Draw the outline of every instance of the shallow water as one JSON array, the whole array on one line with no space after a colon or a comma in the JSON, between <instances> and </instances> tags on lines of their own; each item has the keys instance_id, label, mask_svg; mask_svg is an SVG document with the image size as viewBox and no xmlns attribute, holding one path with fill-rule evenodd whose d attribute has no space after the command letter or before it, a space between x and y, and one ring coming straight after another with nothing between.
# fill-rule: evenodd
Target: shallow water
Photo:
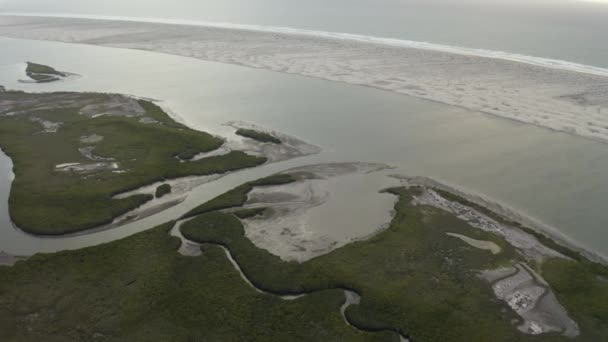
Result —
<instances>
[{"instance_id":1,"label":"shallow water","mask_svg":"<svg viewBox=\"0 0 608 342\"><path fill-rule=\"evenodd\" d=\"M397 184L394 179L386 177L384 164L349 164L322 164L311 167L298 168L289 172L297 173L302 172L315 174L314 178L278 186L254 188L249 194L247 204L253 207L269 208L270 213L261 218L252 218L244 221L245 235L257 246L265 249L287 261L294 261L302 262L326 253L358 239L365 238L388 226L392 217L396 196L377 191Z\"/></svg>"},{"instance_id":2,"label":"shallow water","mask_svg":"<svg viewBox=\"0 0 608 342\"><path fill-rule=\"evenodd\" d=\"M179 206L124 227L94 234L62 239L42 239L27 236L13 229L5 213L0 219L0 250L20 254L80 247L112 240L166 221L242 182L296 166L325 162L354 161L387 163L398 167L390 173L429 176L486 196L543 221L590 249L608 254L608 215L603 207L608 187L608 145L457 108L372 89L153 53L57 43L0 39L5 52L0 57L0 83L8 88L35 91L71 90L76 91L110 91L160 99L190 126L226 135L233 130L221 124L227 120L242 120L294 135L324 148L321 154L239 172L198 188ZM71 81L46 84L19 84L26 59L83 75ZM2 198L8 197L7 173L2 172L0 186Z\"/></svg>"}]
</instances>

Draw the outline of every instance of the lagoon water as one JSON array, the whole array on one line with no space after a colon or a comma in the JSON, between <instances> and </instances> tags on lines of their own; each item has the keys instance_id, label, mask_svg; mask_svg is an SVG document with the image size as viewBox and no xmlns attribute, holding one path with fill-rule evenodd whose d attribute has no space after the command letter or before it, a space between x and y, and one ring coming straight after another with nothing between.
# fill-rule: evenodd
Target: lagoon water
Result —
<instances>
[{"instance_id":1,"label":"lagoon water","mask_svg":"<svg viewBox=\"0 0 608 342\"><path fill-rule=\"evenodd\" d=\"M26 235L14 229L9 220L6 205L11 160L0 157L0 250L20 255L87 246L119 238L174 218L200 203L244 182L295 166L324 162L379 162L396 166L389 173L428 176L495 200L553 227L578 245L608 256L608 214L604 208L608 187L608 148L606 144L453 107L378 90L161 54L139 51L0 38L4 53L0 57L0 83L10 89L33 91L55 91L59 90L116 92L157 99L192 127L224 135L232 130L221 123L231 120L242 120L299 137L324 148L321 154L234 173L217 181L198 187L181 205L121 228L68 238L39 238ZM18 83L18 79L24 77L24 61L33 61L83 75L79 78L65 82L45 84Z\"/></svg>"}]
</instances>

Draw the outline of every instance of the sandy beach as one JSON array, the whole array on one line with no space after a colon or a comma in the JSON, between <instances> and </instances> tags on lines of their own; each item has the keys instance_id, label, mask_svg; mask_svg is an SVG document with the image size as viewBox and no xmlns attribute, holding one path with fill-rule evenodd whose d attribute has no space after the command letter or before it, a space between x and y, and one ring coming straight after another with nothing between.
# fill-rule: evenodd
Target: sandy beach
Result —
<instances>
[{"instance_id":1,"label":"sandy beach","mask_svg":"<svg viewBox=\"0 0 608 342\"><path fill-rule=\"evenodd\" d=\"M561 61L502 53L388 39L324 32L225 24L205 24L195 25L52 17L1 16L0 36L16 38L55 41L152 51L287 73L376 88L457 106L602 141L608 141L608 70Z\"/></svg>"}]
</instances>

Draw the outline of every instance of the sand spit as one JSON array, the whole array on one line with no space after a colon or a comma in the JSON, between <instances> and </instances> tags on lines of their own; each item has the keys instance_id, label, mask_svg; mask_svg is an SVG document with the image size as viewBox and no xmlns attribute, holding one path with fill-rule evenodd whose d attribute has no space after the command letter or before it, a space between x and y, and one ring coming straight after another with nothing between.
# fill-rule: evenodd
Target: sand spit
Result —
<instances>
[{"instance_id":1,"label":"sand spit","mask_svg":"<svg viewBox=\"0 0 608 342\"><path fill-rule=\"evenodd\" d=\"M580 334L577 323L570 318L566 310L558 301L548 283L538 274L523 263L519 263L511 267L482 271L481 276L492 284L492 288L497 298L504 301L521 317L522 321L518 328L522 332L535 335L552 332L558 332L569 337L574 337ZM496 234L505 238L507 242L517 249L526 259L540 262L544 259L553 257L568 258L560 253L540 243L536 237L517 227L504 224L495 220L473 208L460 203L446 199L433 189L416 183L412 184L410 179L410 185L416 185L421 189L421 193L413 198L414 204L432 206L451 213L463 220L473 227ZM447 235L458 238L477 248L487 249L496 254L500 252L500 247L493 242L476 240L459 234L447 233Z\"/></svg>"},{"instance_id":2,"label":"sand spit","mask_svg":"<svg viewBox=\"0 0 608 342\"><path fill-rule=\"evenodd\" d=\"M503 237L526 257L532 260L541 260L548 257L556 257L567 258L561 254L547 247L541 243L532 235L517 227L509 226L501 223L474 209L457 202L451 201L446 199L432 189L423 187L421 195L415 197L414 202L419 205L427 205L435 207L451 213L470 224L473 227L486 231L491 232Z\"/></svg>"},{"instance_id":3,"label":"sand spit","mask_svg":"<svg viewBox=\"0 0 608 342\"><path fill-rule=\"evenodd\" d=\"M380 164L354 163L338 163L334 164L322 164L296 168L284 173L305 175L302 180L289 184L277 186L257 187L250 192L245 208L268 208L265 215L244 220L245 234L257 247L265 249L287 261L303 262L317 256L322 255L356 240L368 237L389 224L391 219L395 198L378 192L386 185L386 176L379 171L385 170L387 166Z\"/></svg>"},{"instance_id":4,"label":"sand spit","mask_svg":"<svg viewBox=\"0 0 608 342\"><path fill-rule=\"evenodd\" d=\"M600 263L608 264L608 257L584 248L554 228L540 221L478 194L472 193L427 177L411 177L400 175L391 175L391 177L401 180L402 186L418 185L430 190L437 189L451 193L487 209L511 221L533 229L540 233L545 235L561 245L579 253L589 260ZM470 207L445 199L434 190L426 193L418 199L434 202L429 204L459 215L463 214L460 218L467 220L472 226L502 235L504 231L515 234L510 239L518 244L513 246L518 248L527 246L526 250L528 257L540 257L548 252L547 256L557 253L541 244L535 237L517 227L502 224L482 213ZM565 257L558 253L558 257ZM539 249L533 246L540 246Z\"/></svg>"},{"instance_id":5,"label":"sand spit","mask_svg":"<svg viewBox=\"0 0 608 342\"><path fill-rule=\"evenodd\" d=\"M466 108L552 129L608 142L608 70L561 61L489 51L457 48L424 43L326 32L227 24L200 24L192 26L181 24L49 17L2 16L0 36L77 43L153 51L312 77L377 88Z\"/></svg>"},{"instance_id":6,"label":"sand spit","mask_svg":"<svg viewBox=\"0 0 608 342\"><path fill-rule=\"evenodd\" d=\"M569 337L578 336L580 332L577 323L570 318L566 310L559 302L547 282L529 267L523 263L519 263L511 267L507 267L479 272L480 276L492 284L492 288L497 298L506 302L522 319L517 328L522 332L535 335L552 332L557 332ZM505 224L494 219L476 209L455 201L448 200L428 185L436 183L428 179L393 176L402 179L406 186L418 186L421 193L413 198L414 204L432 206L451 213L463 220L473 227L496 234L501 236L528 260L541 262L546 258L556 257L563 258L568 258L556 251L540 243L536 237L518 227ZM475 247L489 250L495 254L500 253L500 247L493 242L476 240L460 234L447 233L447 235L458 238Z\"/></svg>"}]
</instances>

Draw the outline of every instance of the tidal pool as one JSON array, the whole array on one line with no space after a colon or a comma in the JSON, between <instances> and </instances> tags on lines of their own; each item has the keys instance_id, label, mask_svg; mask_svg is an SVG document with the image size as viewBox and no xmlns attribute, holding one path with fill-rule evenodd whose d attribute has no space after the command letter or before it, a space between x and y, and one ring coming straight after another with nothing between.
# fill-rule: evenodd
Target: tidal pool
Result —
<instances>
[{"instance_id":1,"label":"tidal pool","mask_svg":"<svg viewBox=\"0 0 608 342\"><path fill-rule=\"evenodd\" d=\"M119 228L92 234L53 239L33 237L14 229L7 214L6 203L9 191L10 160L0 156L0 250L19 255L84 247L123 237L177 217L197 205L244 182L298 166L334 162L370 162L385 163L395 167L390 173L427 176L494 200L553 227L579 245L602 254L608 254L608 215L603 206L608 190L608 145L569 135L453 107L378 90L155 53L88 46L0 38L5 53L0 56L0 83L8 88L29 91L94 91L123 93L162 100L161 104L190 126L229 137L234 129L223 124L229 121L243 121L295 136L323 148L320 154L267 165L259 168L241 171L195 188L182 203L168 210ZM24 76L25 60L41 63L82 75L78 79L44 84L24 84L17 81ZM353 210L353 215L366 215L365 210Z\"/></svg>"}]
</instances>

